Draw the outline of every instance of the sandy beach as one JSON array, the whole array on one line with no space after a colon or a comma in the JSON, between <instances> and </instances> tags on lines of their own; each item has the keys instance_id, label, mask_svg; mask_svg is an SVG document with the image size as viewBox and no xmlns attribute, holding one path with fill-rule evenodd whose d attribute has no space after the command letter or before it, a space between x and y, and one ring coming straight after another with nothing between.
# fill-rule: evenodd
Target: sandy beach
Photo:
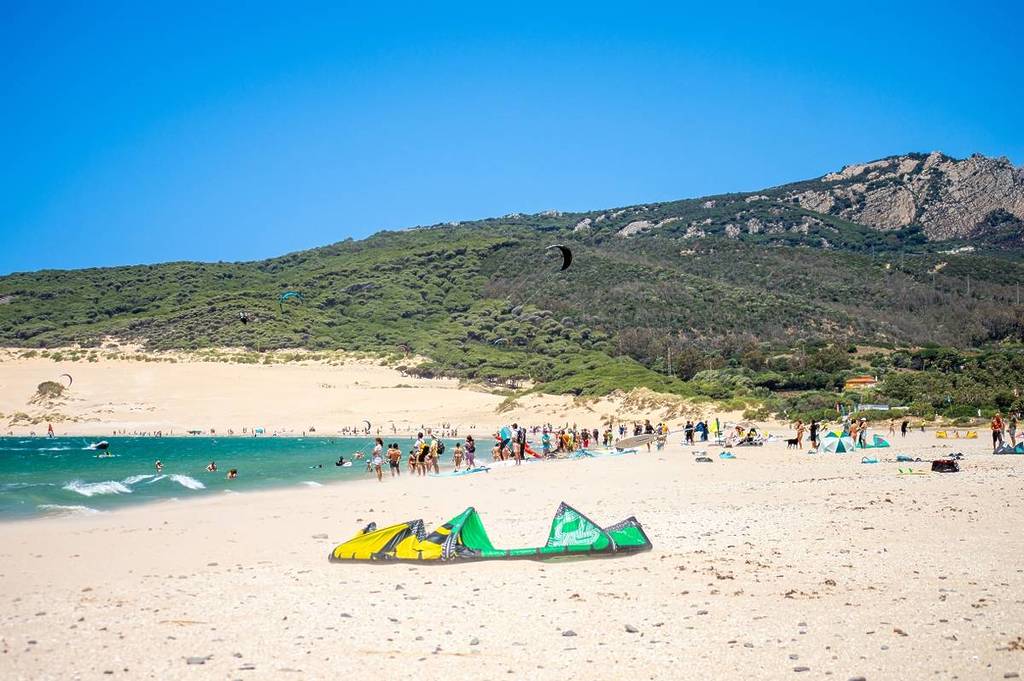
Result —
<instances>
[{"instance_id":1,"label":"sandy beach","mask_svg":"<svg viewBox=\"0 0 1024 681\"><path fill-rule=\"evenodd\" d=\"M376 480L155 504L81 518L0 523L0 665L10 679L125 678L368 678L652 678L1009 678L1024 670L1024 539L1017 528L1024 457L991 457L984 440L944 441L916 432L889 450L873 450L884 462L862 466L859 455L817 456L786 449L782 442L736 451L737 460L699 464L675 436L664 451L607 459L547 462L460 478ZM527 546L543 540L552 512L563 499L605 525L635 514L652 538L654 550L630 557L557 563L505 562L431 566L328 564L327 552L371 520L388 523L420 517L431 527L471 505L479 510L496 546ZM966 453L961 474L897 475L896 451L931 458L953 451Z\"/></svg>"}]
</instances>

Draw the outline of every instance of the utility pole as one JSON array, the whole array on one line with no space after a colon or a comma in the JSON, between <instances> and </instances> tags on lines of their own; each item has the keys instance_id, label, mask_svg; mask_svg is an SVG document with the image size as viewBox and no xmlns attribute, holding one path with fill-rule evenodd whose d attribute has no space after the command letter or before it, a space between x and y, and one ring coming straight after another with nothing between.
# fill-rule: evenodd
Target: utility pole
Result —
<instances>
[{"instance_id":1,"label":"utility pole","mask_svg":"<svg viewBox=\"0 0 1024 681\"><path fill-rule=\"evenodd\" d=\"M673 374L672 368L671 349L671 345L668 345L667 351L668 357L668 375L671 377Z\"/></svg>"}]
</instances>

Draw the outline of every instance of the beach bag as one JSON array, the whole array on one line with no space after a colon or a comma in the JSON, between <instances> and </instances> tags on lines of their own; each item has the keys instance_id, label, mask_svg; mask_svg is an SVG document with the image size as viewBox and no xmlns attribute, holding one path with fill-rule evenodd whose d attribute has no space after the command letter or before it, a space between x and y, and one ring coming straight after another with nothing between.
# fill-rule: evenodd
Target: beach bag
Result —
<instances>
[{"instance_id":1,"label":"beach bag","mask_svg":"<svg viewBox=\"0 0 1024 681\"><path fill-rule=\"evenodd\" d=\"M931 472L940 472L944 473L953 472L960 472L959 464L954 459L939 459L932 461Z\"/></svg>"}]
</instances>

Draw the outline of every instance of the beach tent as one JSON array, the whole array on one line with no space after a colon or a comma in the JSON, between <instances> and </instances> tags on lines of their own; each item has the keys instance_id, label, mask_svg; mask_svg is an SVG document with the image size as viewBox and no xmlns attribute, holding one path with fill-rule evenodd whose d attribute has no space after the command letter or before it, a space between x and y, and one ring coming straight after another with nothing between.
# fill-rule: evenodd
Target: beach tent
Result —
<instances>
[{"instance_id":1,"label":"beach tent","mask_svg":"<svg viewBox=\"0 0 1024 681\"><path fill-rule=\"evenodd\" d=\"M836 438L829 438L825 439L822 445L822 452L827 453L846 453L854 451L856 446L852 438L848 437L838 437Z\"/></svg>"},{"instance_id":2,"label":"beach tent","mask_svg":"<svg viewBox=\"0 0 1024 681\"><path fill-rule=\"evenodd\" d=\"M638 521L632 517L603 529L581 513L562 502L556 511L546 543L537 548L501 549L493 547L478 513L471 507L426 535L421 519L379 529L372 523L352 539L335 547L328 558L333 562L366 561L431 561L448 562L505 559L544 559L571 556L602 556L630 553L652 549L652 544Z\"/></svg>"}]
</instances>

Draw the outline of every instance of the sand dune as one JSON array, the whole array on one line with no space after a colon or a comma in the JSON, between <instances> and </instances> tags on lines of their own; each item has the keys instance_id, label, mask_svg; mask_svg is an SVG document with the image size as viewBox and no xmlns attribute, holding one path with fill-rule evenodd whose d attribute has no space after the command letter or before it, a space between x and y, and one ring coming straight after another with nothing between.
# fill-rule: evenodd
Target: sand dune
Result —
<instances>
[{"instance_id":1,"label":"sand dune","mask_svg":"<svg viewBox=\"0 0 1024 681\"><path fill-rule=\"evenodd\" d=\"M350 359L341 364L309 361L272 364L237 364L200 360L182 353L147 356L164 362L101 358L97 361L55 362L44 357L21 358L15 350L0 351L0 430L17 434L45 433L47 422L52 422L58 435L106 435L116 431L186 434L187 430L215 431L221 435L244 428L263 427L267 433L299 434L313 427L321 434L335 434L343 427L359 426L367 418L390 434L392 425L400 432L413 432L421 427L450 423L466 430L490 431L495 425L512 421L570 423L598 426L603 416L617 414L623 418L639 418L666 413L677 424L683 415L670 409L652 409L642 404L624 404L623 398L582 401L565 396L531 395L498 412L506 396L478 388L461 386L455 380L414 378L373 360ZM30 404L39 384L68 372L75 378L71 387L61 399Z\"/></svg>"}]
</instances>

